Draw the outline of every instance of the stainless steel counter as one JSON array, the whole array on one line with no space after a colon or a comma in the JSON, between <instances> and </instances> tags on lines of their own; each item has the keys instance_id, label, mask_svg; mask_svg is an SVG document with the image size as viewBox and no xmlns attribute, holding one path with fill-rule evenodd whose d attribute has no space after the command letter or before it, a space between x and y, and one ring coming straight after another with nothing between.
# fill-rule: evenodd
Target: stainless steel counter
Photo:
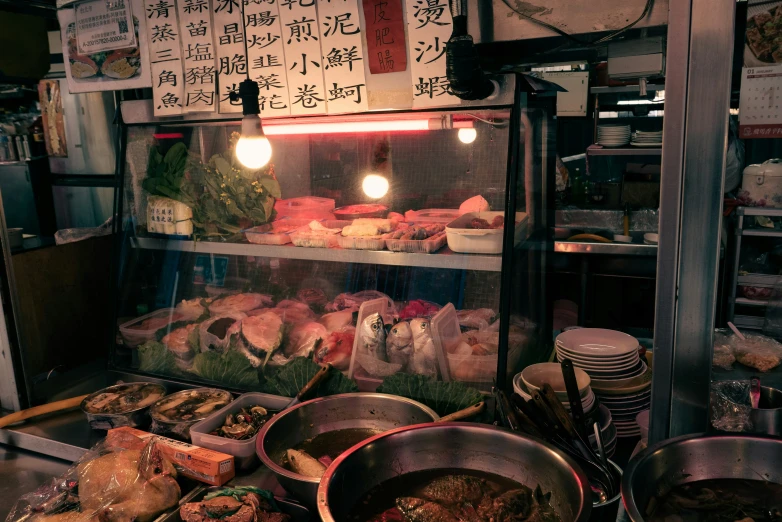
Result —
<instances>
[{"instance_id":1,"label":"stainless steel counter","mask_svg":"<svg viewBox=\"0 0 782 522\"><path fill-rule=\"evenodd\" d=\"M0 486L0 520L4 520L17 500L20 496L33 491L54 477L64 473L71 466L69 462L0 444Z\"/></svg>"}]
</instances>

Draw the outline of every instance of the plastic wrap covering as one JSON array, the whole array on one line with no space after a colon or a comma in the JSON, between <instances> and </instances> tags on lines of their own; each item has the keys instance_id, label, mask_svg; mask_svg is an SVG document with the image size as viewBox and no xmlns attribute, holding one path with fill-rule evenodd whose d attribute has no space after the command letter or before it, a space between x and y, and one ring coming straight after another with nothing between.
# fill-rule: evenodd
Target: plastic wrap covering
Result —
<instances>
[{"instance_id":1,"label":"plastic wrap covering","mask_svg":"<svg viewBox=\"0 0 782 522\"><path fill-rule=\"evenodd\" d=\"M750 386L750 380L743 381L724 381L712 383L710 392L711 412L711 424L716 429L731 432L744 432L753 430L750 418L751 407Z\"/></svg>"},{"instance_id":2,"label":"plastic wrap covering","mask_svg":"<svg viewBox=\"0 0 782 522\"><path fill-rule=\"evenodd\" d=\"M108 235L112 233L113 217L110 217L109 219L97 227L89 228L74 228L62 229L55 232L54 236L56 245L60 245L84 240L92 237L96 237Z\"/></svg>"},{"instance_id":3,"label":"plastic wrap covering","mask_svg":"<svg viewBox=\"0 0 782 522\"><path fill-rule=\"evenodd\" d=\"M623 230L623 212L607 210L584 210L576 208L557 210L555 216L555 226L579 229L590 229L618 231ZM630 230L648 232L657 231L659 222L659 210L646 210L630 211Z\"/></svg>"},{"instance_id":4,"label":"plastic wrap covering","mask_svg":"<svg viewBox=\"0 0 782 522\"><path fill-rule=\"evenodd\" d=\"M771 338L763 335L744 333L745 341L725 330L715 330L713 365L728 370L732 369L733 362L737 361L743 365L763 372L767 372L781 364L782 360L782 344Z\"/></svg>"},{"instance_id":5,"label":"plastic wrap covering","mask_svg":"<svg viewBox=\"0 0 782 522\"><path fill-rule=\"evenodd\" d=\"M53 479L33 492L23 496L17 501L7 517L5 522L97 522L124 521L149 522L165 511L177 505L181 496L174 466L162 456L155 438L146 441L125 433L114 435L110 431L105 440L95 446L62 476Z\"/></svg>"},{"instance_id":6,"label":"plastic wrap covering","mask_svg":"<svg viewBox=\"0 0 782 522\"><path fill-rule=\"evenodd\" d=\"M729 330L723 329L716 329L714 336L713 366L728 370L732 370L735 359L733 352L733 346L730 338L733 334Z\"/></svg>"},{"instance_id":7,"label":"plastic wrap covering","mask_svg":"<svg viewBox=\"0 0 782 522\"><path fill-rule=\"evenodd\" d=\"M763 332L768 335L779 338L782 337L782 278L778 278L774 283L774 288L768 288L749 287L745 286L740 288L743 295L747 298L761 300L768 300L765 310L765 318L763 328ZM767 254L761 257L768 258Z\"/></svg>"}]
</instances>

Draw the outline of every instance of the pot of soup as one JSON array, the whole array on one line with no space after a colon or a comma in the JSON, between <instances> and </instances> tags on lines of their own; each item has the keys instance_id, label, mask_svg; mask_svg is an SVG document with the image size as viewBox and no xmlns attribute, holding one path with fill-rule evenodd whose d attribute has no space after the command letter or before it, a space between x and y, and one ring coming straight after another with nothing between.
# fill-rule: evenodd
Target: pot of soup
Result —
<instances>
[{"instance_id":1,"label":"pot of soup","mask_svg":"<svg viewBox=\"0 0 782 522\"><path fill-rule=\"evenodd\" d=\"M433 410L411 399L388 394L374 393L351 393L320 398L301 403L274 416L257 436L256 451L261 460L276 476L280 484L291 494L309 506L315 506L318 486L321 478L333 460L353 446L377 434L404 426L435 421L440 418Z\"/></svg>"},{"instance_id":2,"label":"pot of soup","mask_svg":"<svg viewBox=\"0 0 782 522\"><path fill-rule=\"evenodd\" d=\"M627 512L633 522L658 522L678 520L689 522L733 522L737 521L770 522L782 522L782 439L740 435L724 435L708 436L701 434L673 438L648 448L633 459L625 469L622 486L622 499Z\"/></svg>"},{"instance_id":3,"label":"pot of soup","mask_svg":"<svg viewBox=\"0 0 782 522\"><path fill-rule=\"evenodd\" d=\"M375 436L343 453L325 472L318 490L318 512L323 522L375 522L388 521L455 522L465 520L531 522L584 522L589 519L592 503L592 494L587 477L572 460L548 444L502 428L474 423L430 423L401 428Z\"/></svg>"}]
</instances>

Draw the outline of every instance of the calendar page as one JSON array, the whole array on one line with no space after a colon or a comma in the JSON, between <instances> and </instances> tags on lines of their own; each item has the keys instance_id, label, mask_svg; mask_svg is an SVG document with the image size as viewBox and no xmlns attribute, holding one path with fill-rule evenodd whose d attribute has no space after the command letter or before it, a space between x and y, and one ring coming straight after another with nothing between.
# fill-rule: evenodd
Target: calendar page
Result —
<instances>
[{"instance_id":1,"label":"calendar page","mask_svg":"<svg viewBox=\"0 0 782 522\"><path fill-rule=\"evenodd\" d=\"M782 137L782 88L782 65L764 67L743 67L740 98L739 121L739 134L742 139Z\"/></svg>"}]
</instances>

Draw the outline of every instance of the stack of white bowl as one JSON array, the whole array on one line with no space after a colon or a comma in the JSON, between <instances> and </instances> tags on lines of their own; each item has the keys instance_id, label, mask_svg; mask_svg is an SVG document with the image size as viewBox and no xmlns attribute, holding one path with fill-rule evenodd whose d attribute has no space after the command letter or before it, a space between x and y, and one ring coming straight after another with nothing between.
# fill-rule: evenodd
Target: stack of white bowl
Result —
<instances>
[{"instance_id":1,"label":"stack of white bowl","mask_svg":"<svg viewBox=\"0 0 782 522\"><path fill-rule=\"evenodd\" d=\"M514 391L526 400L532 400L531 393L540 390L544 383L548 383L553 389L557 397L567 411L571 410L561 367L559 363L540 363L531 365L514 377L513 382ZM616 449L617 429L613 424L610 411L606 408L601 406L590 386L591 382L590 376L584 371L578 368L574 368L583 410L586 417L591 417L600 422L601 434L606 452L610 459ZM589 429L589 438L595 448L597 447L593 430Z\"/></svg>"},{"instance_id":2,"label":"stack of white bowl","mask_svg":"<svg viewBox=\"0 0 782 522\"><path fill-rule=\"evenodd\" d=\"M626 145L630 142L631 134L630 125L598 125L597 134L598 132L597 143L603 146L610 147L618 147Z\"/></svg>"},{"instance_id":3,"label":"stack of white bowl","mask_svg":"<svg viewBox=\"0 0 782 522\"><path fill-rule=\"evenodd\" d=\"M662 131L652 132L636 131L632 136L631 145L638 147L647 147L656 148L661 146L663 137Z\"/></svg>"},{"instance_id":4,"label":"stack of white bowl","mask_svg":"<svg viewBox=\"0 0 782 522\"><path fill-rule=\"evenodd\" d=\"M591 377L591 386L602 404L610 410L619 437L633 437L641 434L635 419L639 412L649 409L651 394L651 371L639 354L639 343L634 337L618 331L590 328L583 328L564 332L556 338L557 360L570 359L575 367L582 369Z\"/></svg>"}]
</instances>

